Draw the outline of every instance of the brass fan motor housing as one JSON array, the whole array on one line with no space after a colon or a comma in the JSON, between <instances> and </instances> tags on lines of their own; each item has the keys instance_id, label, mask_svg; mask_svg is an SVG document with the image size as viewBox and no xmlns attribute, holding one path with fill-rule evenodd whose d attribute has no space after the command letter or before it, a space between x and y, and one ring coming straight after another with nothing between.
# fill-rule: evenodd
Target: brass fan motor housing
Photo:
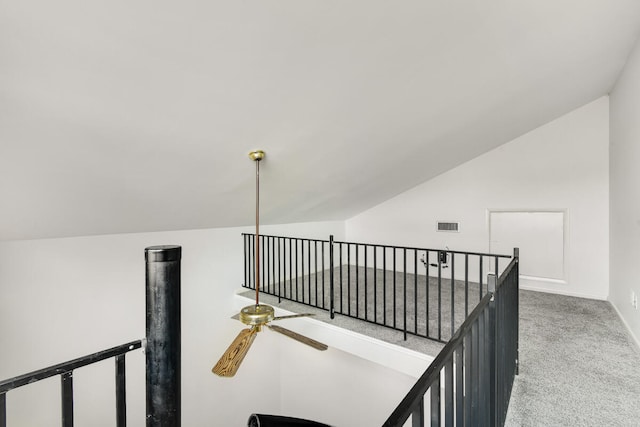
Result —
<instances>
[{"instance_id":1,"label":"brass fan motor housing","mask_svg":"<svg viewBox=\"0 0 640 427\"><path fill-rule=\"evenodd\" d=\"M268 305L261 304L259 305L253 305L244 307L240 312L239 319L243 324L254 326L260 326L265 324L273 320L275 316L274 312L274 308Z\"/></svg>"}]
</instances>

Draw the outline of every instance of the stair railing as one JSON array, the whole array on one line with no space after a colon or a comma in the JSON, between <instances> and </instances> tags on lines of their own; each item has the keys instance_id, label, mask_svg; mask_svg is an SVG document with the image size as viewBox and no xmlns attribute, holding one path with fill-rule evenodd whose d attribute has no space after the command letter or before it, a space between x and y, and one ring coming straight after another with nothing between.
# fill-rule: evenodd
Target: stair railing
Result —
<instances>
[{"instance_id":1,"label":"stair railing","mask_svg":"<svg viewBox=\"0 0 640 427\"><path fill-rule=\"evenodd\" d=\"M514 379L518 372L519 346L518 328L519 254L515 248L514 257L498 280L494 274L488 277L489 291L475 308L450 340L384 423L382 427L401 427L411 418L411 426L424 426L427 419L432 426L449 425L466 426L471 425L504 426Z\"/></svg>"},{"instance_id":2,"label":"stair railing","mask_svg":"<svg viewBox=\"0 0 640 427\"><path fill-rule=\"evenodd\" d=\"M126 427L126 394L125 357L126 353L141 348L145 343L146 367L146 427L179 427L181 415L180 411L181 401L180 382L181 374L180 355L180 312L181 246L153 246L145 249L146 269L146 340L138 340L9 379L0 381L0 427L7 427L7 407L6 394L12 390L59 374L61 381L61 411L62 427L73 427L74 423L73 373L76 369L111 358L115 359L116 405L116 427Z\"/></svg>"},{"instance_id":3,"label":"stair railing","mask_svg":"<svg viewBox=\"0 0 640 427\"><path fill-rule=\"evenodd\" d=\"M333 319L336 313L403 332L405 341L409 334L446 343L487 291L486 272L499 274L505 263L499 262L512 256L445 249L433 249L337 241L332 236L327 240L265 235L260 235L258 243L262 257L259 273L263 292L278 297L279 301L285 299L328 311ZM255 290L255 234L243 234L244 248L244 287Z\"/></svg>"}]
</instances>

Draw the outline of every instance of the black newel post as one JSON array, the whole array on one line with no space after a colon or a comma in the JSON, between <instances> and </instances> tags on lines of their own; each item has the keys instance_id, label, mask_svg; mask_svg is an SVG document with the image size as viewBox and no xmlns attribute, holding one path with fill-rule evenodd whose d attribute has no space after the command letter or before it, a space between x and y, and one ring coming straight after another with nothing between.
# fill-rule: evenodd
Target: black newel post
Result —
<instances>
[{"instance_id":1,"label":"black newel post","mask_svg":"<svg viewBox=\"0 0 640 427\"><path fill-rule=\"evenodd\" d=\"M179 427L181 423L181 345L180 308L181 246L153 246L145 249L146 269L146 421L147 427Z\"/></svg>"}]
</instances>

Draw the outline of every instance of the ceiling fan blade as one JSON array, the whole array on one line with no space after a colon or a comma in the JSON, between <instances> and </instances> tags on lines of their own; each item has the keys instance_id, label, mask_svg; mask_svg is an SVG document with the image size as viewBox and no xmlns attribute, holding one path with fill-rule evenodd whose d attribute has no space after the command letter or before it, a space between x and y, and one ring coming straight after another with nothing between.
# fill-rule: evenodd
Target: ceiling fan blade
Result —
<instances>
[{"instance_id":1,"label":"ceiling fan blade","mask_svg":"<svg viewBox=\"0 0 640 427\"><path fill-rule=\"evenodd\" d=\"M323 351L328 349L327 345L317 341L295 332L285 328L275 325L265 325L274 331L278 332L300 342L308 345L318 350Z\"/></svg>"},{"instance_id":2,"label":"ceiling fan blade","mask_svg":"<svg viewBox=\"0 0 640 427\"><path fill-rule=\"evenodd\" d=\"M216 364L212 369L212 372L217 375L223 377L233 377L237 371L241 363L248 351L256 336L257 332L255 328L246 328L241 331Z\"/></svg>"},{"instance_id":3,"label":"ceiling fan blade","mask_svg":"<svg viewBox=\"0 0 640 427\"><path fill-rule=\"evenodd\" d=\"M239 320L240 313L236 313L235 315L231 316L231 319L238 320Z\"/></svg>"},{"instance_id":4,"label":"ceiling fan blade","mask_svg":"<svg viewBox=\"0 0 640 427\"><path fill-rule=\"evenodd\" d=\"M299 314L280 316L275 317L271 320L280 320L294 318L307 317L314 316L317 314L311 313L301 313L303 314Z\"/></svg>"}]
</instances>

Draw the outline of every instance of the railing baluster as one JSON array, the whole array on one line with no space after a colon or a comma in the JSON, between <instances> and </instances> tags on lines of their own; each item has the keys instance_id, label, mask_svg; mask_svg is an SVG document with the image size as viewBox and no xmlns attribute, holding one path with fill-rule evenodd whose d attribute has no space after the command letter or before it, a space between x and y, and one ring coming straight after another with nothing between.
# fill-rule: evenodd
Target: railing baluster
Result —
<instances>
[{"instance_id":1,"label":"railing baluster","mask_svg":"<svg viewBox=\"0 0 640 427\"><path fill-rule=\"evenodd\" d=\"M61 374L61 409L62 427L73 427L74 423L73 415L73 371L69 371Z\"/></svg>"},{"instance_id":2,"label":"railing baluster","mask_svg":"<svg viewBox=\"0 0 640 427\"><path fill-rule=\"evenodd\" d=\"M472 406L472 385L471 387L472 379L473 340L470 333L464 337L464 351L463 355L464 359L464 397L465 395L464 404L464 426L467 427L471 426Z\"/></svg>"},{"instance_id":3,"label":"railing baluster","mask_svg":"<svg viewBox=\"0 0 640 427\"><path fill-rule=\"evenodd\" d=\"M261 275L260 282L262 285L261 289L266 289L266 263L264 262L260 262L260 269L261 269L260 273ZM261 245L260 252L264 258L265 250L265 237L261 235L260 234L258 244ZM259 261L263 261L261 260L259 259Z\"/></svg>"},{"instance_id":4,"label":"railing baluster","mask_svg":"<svg viewBox=\"0 0 640 427\"><path fill-rule=\"evenodd\" d=\"M439 251L437 257L438 255L438 276L437 280L438 284L438 292L437 296L438 306L438 310L437 314L438 318L438 340L441 340L442 334L442 309L441 305L442 291L442 253L443 252Z\"/></svg>"},{"instance_id":5,"label":"railing baluster","mask_svg":"<svg viewBox=\"0 0 640 427\"><path fill-rule=\"evenodd\" d=\"M125 355L123 354L115 357L115 366L116 398L116 422L117 427L126 427L127 422L126 413L126 392Z\"/></svg>"},{"instance_id":6,"label":"railing baluster","mask_svg":"<svg viewBox=\"0 0 640 427\"><path fill-rule=\"evenodd\" d=\"M318 251L317 240L314 240L314 252L315 274L315 306L318 307L318 300L319 302L318 293L318 275L319 277L318 270ZM322 308L324 308L324 304L323 303Z\"/></svg>"},{"instance_id":7,"label":"railing baluster","mask_svg":"<svg viewBox=\"0 0 640 427\"><path fill-rule=\"evenodd\" d=\"M278 302L281 303L283 294L283 286L282 270L284 262L284 259L281 247L281 242L282 238L278 237L277 240L278 267ZM284 291L286 293L286 288Z\"/></svg>"},{"instance_id":8,"label":"railing baluster","mask_svg":"<svg viewBox=\"0 0 640 427\"><path fill-rule=\"evenodd\" d=\"M487 335L486 337L488 348L488 356L489 356L487 373L489 382L487 391L489 396L489 418L490 425L497 425L496 423L499 403L501 400L496 394L501 392L497 389L497 385L503 382L498 380L503 368L498 362L499 355L495 344L499 341L498 335L500 331L496 327L496 317L501 310L497 306L503 301L496 301L496 287L497 283L496 274L490 274L487 281L488 291L494 293L494 297L489 304L488 313ZM501 350L500 351L504 350L504 346Z\"/></svg>"},{"instance_id":9,"label":"railing baluster","mask_svg":"<svg viewBox=\"0 0 640 427\"><path fill-rule=\"evenodd\" d=\"M456 384L455 386L456 426L464 426L464 378L463 359L464 349L463 344L456 349L454 358L455 370L455 380Z\"/></svg>"},{"instance_id":10,"label":"railing baluster","mask_svg":"<svg viewBox=\"0 0 640 427\"><path fill-rule=\"evenodd\" d=\"M243 234L243 251L244 273L244 279L243 286L246 287L248 286L248 280L249 275L247 270L248 266L247 247L247 240L249 236L245 234Z\"/></svg>"},{"instance_id":11,"label":"railing baluster","mask_svg":"<svg viewBox=\"0 0 640 427\"><path fill-rule=\"evenodd\" d=\"M262 236L264 245L263 247L266 246L266 250L263 251L264 263L265 279L263 283L262 281L264 291L267 293L272 293L271 289L270 266L270 238L267 236Z\"/></svg>"},{"instance_id":12,"label":"railing baluster","mask_svg":"<svg viewBox=\"0 0 640 427\"><path fill-rule=\"evenodd\" d=\"M373 252L374 272L373 276L374 288L373 294L374 300L374 323L377 323L377 268L377 262L378 246L373 246Z\"/></svg>"},{"instance_id":13,"label":"railing baluster","mask_svg":"<svg viewBox=\"0 0 640 427\"><path fill-rule=\"evenodd\" d=\"M6 393L0 393L0 427L6 427Z\"/></svg>"},{"instance_id":14,"label":"railing baluster","mask_svg":"<svg viewBox=\"0 0 640 427\"><path fill-rule=\"evenodd\" d=\"M343 265L342 259L343 261L343 255L342 250L343 244L339 243L339 266L340 279L339 283L340 297L340 313L344 313L343 306Z\"/></svg>"},{"instance_id":15,"label":"railing baluster","mask_svg":"<svg viewBox=\"0 0 640 427\"><path fill-rule=\"evenodd\" d=\"M469 291L469 278L468 274L469 270L469 255L465 253L465 317L469 315L468 305L469 299L468 301Z\"/></svg>"},{"instance_id":16,"label":"railing baluster","mask_svg":"<svg viewBox=\"0 0 640 427\"><path fill-rule=\"evenodd\" d=\"M301 302L305 303L305 262L304 264L305 259L305 255L304 240L300 239L301 255L301 278L302 296L302 300ZM309 281L307 278L307 282Z\"/></svg>"},{"instance_id":17,"label":"railing baluster","mask_svg":"<svg viewBox=\"0 0 640 427\"><path fill-rule=\"evenodd\" d=\"M350 252L351 244L347 243L347 301L348 307L347 312L350 317L351 313L351 284L350 277L351 279L350 271L351 273Z\"/></svg>"},{"instance_id":18,"label":"railing baluster","mask_svg":"<svg viewBox=\"0 0 640 427\"><path fill-rule=\"evenodd\" d=\"M451 269L451 290L450 294L451 298L451 310L450 315L451 323L450 334L450 338L455 332L455 254L451 252L451 263L450 267Z\"/></svg>"},{"instance_id":19,"label":"railing baluster","mask_svg":"<svg viewBox=\"0 0 640 427\"><path fill-rule=\"evenodd\" d=\"M364 319L368 321L368 269L368 246L364 244L364 288L365 286L364 293L364 311L365 309Z\"/></svg>"},{"instance_id":20,"label":"railing baluster","mask_svg":"<svg viewBox=\"0 0 640 427\"><path fill-rule=\"evenodd\" d=\"M333 235L331 235L329 245L329 254L330 276L330 316L332 320L335 317L334 292L334 256L333 239Z\"/></svg>"},{"instance_id":21,"label":"railing baluster","mask_svg":"<svg viewBox=\"0 0 640 427\"><path fill-rule=\"evenodd\" d=\"M422 397L417 405L414 409L412 413L412 427L423 427L424 425L424 397Z\"/></svg>"},{"instance_id":22,"label":"railing baluster","mask_svg":"<svg viewBox=\"0 0 640 427\"><path fill-rule=\"evenodd\" d=\"M414 249L414 307L414 333L418 336L418 308L417 304L418 300L418 271L417 273L418 265L418 253L417 249Z\"/></svg>"},{"instance_id":23,"label":"railing baluster","mask_svg":"<svg viewBox=\"0 0 640 427\"><path fill-rule=\"evenodd\" d=\"M294 239L295 243L295 281L296 297L296 301L299 301L299 297L298 274L298 266L299 262L298 251L298 239ZM304 293L303 295L303 300L304 298Z\"/></svg>"},{"instance_id":24,"label":"railing baluster","mask_svg":"<svg viewBox=\"0 0 640 427\"><path fill-rule=\"evenodd\" d=\"M258 273L256 270L255 264L256 246L256 237L257 236L253 235L251 240L252 240L251 250L252 256L252 272L251 279L253 283L252 289L256 289L256 277Z\"/></svg>"},{"instance_id":25,"label":"railing baluster","mask_svg":"<svg viewBox=\"0 0 640 427\"><path fill-rule=\"evenodd\" d=\"M307 262L308 260L307 269L308 273L307 277L308 293L308 301L311 306L311 295L312 297L311 288L311 241L307 239ZM304 276L304 272L303 270L303 274Z\"/></svg>"},{"instance_id":26,"label":"railing baluster","mask_svg":"<svg viewBox=\"0 0 640 427\"><path fill-rule=\"evenodd\" d=\"M445 426L449 427L453 427L454 423L454 386L453 373L453 357L445 364L444 375L444 382L445 380L444 392Z\"/></svg>"},{"instance_id":27,"label":"railing baluster","mask_svg":"<svg viewBox=\"0 0 640 427\"><path fill-rule=\"evenodd\" d=\"M484 294L483 289L483 257L479 255L479 301L482 299Z\"/></svg>"},{"instance_id":28,"label":"railing baluster","mask_svg":"<svg viewBox=\"0 0 640 427\"><path fill-rule=\"evenodd\" d=\"M470 335L471 335L472 348L470 366L471 364L471 388L470 392L471 400L471 409L470 420L479 420L479 415L478 411L479 405L479 392L480 394L479 385L479 354L478 329L478 322L476 321L472 326Z\"/></svg>"},{"instance_id":29,"label":"railing baluster","mask_svg":"<svg viewBox=\"0 0 640 427\"><path fill-rule=\"evenodd\" d=\"M383 323L386 327L387 323L386 308L387 295L386 284L387 273L386 266L386 250L387 248L383 246Z\"/></svg>"},{"instance_id":30,"label":"railing baluster","mask_svg":"<svg viewBox=\"0 0 640 427\"><path fill-rule=\"evenodd\" d=\"M397 264L396 255L396 249L394 246L393 251L393 326L395 329L396 325L396 316L397 318L396 312L397 314L396 307L396 296L397 292L396 277L396 268Z\"/></svg>"},{"instance_id":31,"label":"railing baluster","mask_svg":"<svg viewBox=\"0 0 640 427\"><path fill-rule=\"evenodd\" d=\"M272 271L272 286L273 292L275 295L276 291L276 250L275 252L276 246L276 239L273 237L270 238L271 242L271 249L270 256ZM278 297L280 297L279 291L279 287L278 290Z\"/></svg>"},{"instance_id":32,"label":"railing baluster","mask_svg":"<svg viewBox=\"0 0 640 427\"><path fill-rule=\"evenodd\" d=\"M403 320L404 340L407 341L407 250L405 247L403 250Z\"/></svg>"},{"instance_id":33,"label":"railing baluster","mask_svg":"<svg viewBox=\"0 0 640 427\"><path fill-rule=\"evenodd\" d=\"M478 389L478 409L479 411L477 419L484 425L488 425L486 418L487 413L486 410L486 399L488 392L485 379L485 373L488 367L485 360L487 343L485 341L485 311L483 310L477 322L478 327L477 331L478 353L478 361L477 380L476 378Z\"/></svg>"},{"instance_id":34,"label":"railing baluster","mask_svg":"<svg viewBox=\"0 0 640 427\"><path fill-rule=\"evenodd\" d=\"M359 266L360 268L359 259L359 246L357 243L355 246L355 275L356 273L355 282L356 289L355 289L356 311L356 318L360 317L359 316L359 301L360 303L359 295L360 297L359 290Z\"/></svg>"},{"instance_id":35,"label":"railing baluster","mask_svg":"<svg viewBox=\"0 0 640 427\"><path fill-rule=\"evenodd\" d=\"M434 380L430 388L430 412L431 426L433 427L441 425L441 413L440 380L440 374Z\"/></svg>"},{"instance_id":36,"label":"railing baluster","mask_svg":"<svg viewBox=\"0 0 640 427\"><path fill-rule=\"evenodd\" d=\"M429 252L428 249L425 253L425 267L426 281L425 298L426 312L425 316L426 320L426 336L431 339L429 331L430 318L429 313L430 309L429 304L430 306L430 286L429 263Z\"/></svg>"}]
</instances>

